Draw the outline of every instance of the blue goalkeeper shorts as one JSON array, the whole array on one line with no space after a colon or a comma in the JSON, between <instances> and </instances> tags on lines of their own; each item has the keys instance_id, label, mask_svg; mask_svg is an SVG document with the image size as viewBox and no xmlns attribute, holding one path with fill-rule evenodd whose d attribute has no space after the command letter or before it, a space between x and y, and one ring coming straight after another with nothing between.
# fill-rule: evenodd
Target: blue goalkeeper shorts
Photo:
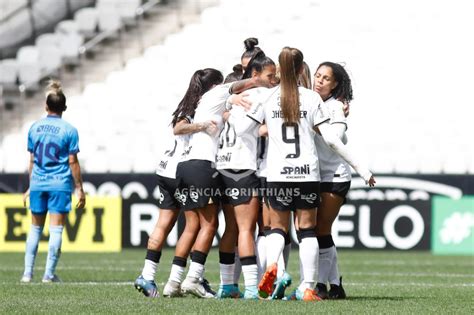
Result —
<instances>
[{"instance_id":1,"label":"blue goalkeeper shorts","mask_svg":"<svg viewBox=\"0 0 474 315\"><path fill-rule=\"evenodd\" d=\"M40 215L45 214L49 211L51 213L69 213L71 209L71 192L59 191L30 191L30 208L33 214Z\"/></svg>"}]
</instances>

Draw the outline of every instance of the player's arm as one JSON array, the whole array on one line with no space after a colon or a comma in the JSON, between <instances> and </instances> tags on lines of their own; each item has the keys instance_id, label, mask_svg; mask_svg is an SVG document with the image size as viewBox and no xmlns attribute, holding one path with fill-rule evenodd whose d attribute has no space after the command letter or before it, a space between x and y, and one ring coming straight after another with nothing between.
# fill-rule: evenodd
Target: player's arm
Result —
<instances>
[{"instance_id":1,"label":"player's arm","mask_svg":"<svg viewBox=\"0 0 474 315\"><path fill-rule=\"evenodd\" d=\"M353 153L343 144L341 140L331 127L331 125L326 121L315 127L315 131L321 134L321 135L330 148L339 155L356 170L356 171L365 181L372 188L375 184L375 180L372 174L368 168L362 164L355 158Z\"/></svg>"},{"instance_id":2,"label":"player's arm","mask_svg":"<svg viewBox=\"0 0 474 315\"><path fill-rule=\"evenodd\" d=\"M258 77L252 77L252 78L241 80L233 83L230 88L229 91L230 94L239 94L246 90L257 87L265 87L269 88L273 86L270 84L263 80Z\"/></svg>"},{"instance_id":3,"label":"player's arm","mask_svg":"<svg viewBox=\"0 0 474 315\"><path fill-rule=\"evenodd\" d=\"M70 154L69 157L69 164L74 182L74 185L76 193L78 200L77 206L75 207L80 209L84 208L86 202L85 198L85 194L83 188L82 178L79 161L78 162L77 154Z\"/></svg>"},{"instance_id":4,"label":"player's arm","mask_svg":"<svg viewBox=\"0 0 474 315\"><path fill-rule=\"evenodd\" d=\"M197 123L190 123L188 119L184 118L177 122L173 129L174 135L181 135L192 134L203 131L209 134L214 134L217 130L217 124L216 122L211 120L203 122Z\"/></svg>"},{"instance_id":5,"label":"player's arm","mask_svg":"<svg viewBox=\"0 0 474 315\"><path fill-rule=\"evenodd\" d=\"M31 177L32 171L34 163L34 154L32 153L30 153L30 158L28 167L29 179L30 181ZM30 189L28 186L28 188L23 195L23 203L26 208L26 202L30 194Z\"/></svg>"}]
</instances>

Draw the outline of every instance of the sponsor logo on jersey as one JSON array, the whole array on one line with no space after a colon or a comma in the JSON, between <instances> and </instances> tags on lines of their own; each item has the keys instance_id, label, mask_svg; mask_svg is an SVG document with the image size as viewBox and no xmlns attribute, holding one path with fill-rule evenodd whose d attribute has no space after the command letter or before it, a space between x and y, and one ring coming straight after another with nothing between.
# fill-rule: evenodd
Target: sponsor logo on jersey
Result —
<instances>
[{"instance_id":1,"label":"sponsor logo on jersey","mask_svg":"<svg viewBox=\"0 0 474 315\"><path fill-rule=\"evenodd\" d=\"M287 166L282 168L282 169L280 173L282 175L310 175L310 169L309 164L305 164L304 166L300 166L290 167Z\"/></svg>"},{"instance_id":2,"label":"sponsor logo on jersey","mask_svg":"<svg viewBox=\"0 0 474 315\"><path fill-rule=\"evenodd\" d=\"M37 128L36 132L41 133L45 133L58 134L60 130L60 127L55 126L51 125L41 125Z\"/></svg>"},{"instance_id":3,"label":"sponsor logo on jersey","mask_svg":"<svg viewBox=\"0 0 474 315\"><path fill-rule=\"evenodd\" d=\"M316 193L312 193L308 195L301 195L301 199L305 200L307 202L312 204L318 199L318 195Z\"/></svg>"},{"instance_id":4,"label":"sponsor logo on jersey","mask_svg":"<svg viewBox=\"0 0 474 315\"><path fill-rule=\"evenodd\" d=\"M231 161L232 153L230 152L226 153L228 154L216 155L216 161L219 162L229 162Z\"/></svg>"},{"instance_id":5,"label":"sponsor logo on jersey","mask_svg":"<svg viewBox=\"0 0 474 315\"><path fill-rule=\"evenodd\" d=\"M168 163L167 159L166 161L160 161L159 166L160 168L165 169L166 169Z\"/></svg>"}]
</instances>

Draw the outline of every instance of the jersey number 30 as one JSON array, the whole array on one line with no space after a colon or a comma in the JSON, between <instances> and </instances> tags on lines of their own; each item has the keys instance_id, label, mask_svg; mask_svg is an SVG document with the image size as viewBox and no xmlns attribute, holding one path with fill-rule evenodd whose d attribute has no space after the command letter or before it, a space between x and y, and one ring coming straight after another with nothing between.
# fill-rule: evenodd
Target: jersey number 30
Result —
<instances>
[{"instance_id":1,"label":"jersey number 30","mask_svg":"<svg viewBox=\"0 0 474 315\"><path fill-rule=\"evenodd\" d=\"M295 153L291 153L286 156L286 158L298 158L300 155L300 146L299 131L298 124L296 123L283 123L282 126L282 139L284 143L290 144L294 144L295 148ZM294 138L288 138L287 131L289 128L293 128L294 132Z\"/></svg>"}]
</instances>

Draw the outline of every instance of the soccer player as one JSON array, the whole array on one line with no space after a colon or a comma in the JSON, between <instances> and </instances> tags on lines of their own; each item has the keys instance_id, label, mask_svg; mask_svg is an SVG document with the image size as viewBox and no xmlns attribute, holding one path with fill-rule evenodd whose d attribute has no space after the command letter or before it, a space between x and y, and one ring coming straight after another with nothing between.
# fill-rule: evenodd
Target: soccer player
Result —
<instances>
[{"instance_id":1,"label":"soccer player","mask_svg":"<svg viewBox=\"0 0 474 315\"><path fill-rule=\"evenodd\" d=\"M241 124L241 121L246 119L246 112L243 107L237 106L232 108L228 114L228 119L220 135L217 156L217 168L221 174L225 193L224 210L226 221L226 229L220 243L220 255L221 284L217 294L218 298L239 297L240 293L234 283L235 254L234 250L237 237L238 237L238 251L244 276L245 288L244 299L254 299L258 298L257 287L257 281L258 275L254 236L259 206L257 195L260 182L255 173L257 166L257 148L258 126L254 124L252 129L239 136L237 130ZM276 85L275 76L276 68L274 62L261 51L250 60L243 78L259 77L269 88ZM236 225L236 227L230 228L231 225Z\"/></svg>"},{"instance_id":2,"label":"soccer player","mask_svg":"<svg viewBox=\"0 0 474 315\"><path fill-rule=\"evenodd\" d=\"M147 251L144 265L141 275L135 280L134 287L148 297L159 297L158 290L154 281L157 267L161 257L161 249L168 235L176 222L183 200L181 195L177 193L178 183L176 176L177 165L181 160L188 145L191 134L202 131L210 133L214 133L217 127L213 121L205 121L194 125L193 118L197 105L201 97L216 84L220 84L222 77L219 71L207 68L195 72L191 78L188 89L173 114L171 125L174 135L170 146L161 157L157 171L157 182L160 196L158 202L160 209L159 217L154 229L148 240ZM177 244L173 261L173 268L179 273L183 274L189 252L199 230L199 225L192 223L197 222L198 218L194 212L185 212L186 220L186 226ZM172 297L181 295L180 279L169 279L163 291L164 296Z\"/></svg>"},{"instance_id":3,"label":"soccer player","mask_svg":"<svg viewBox=\"0 0 474 315\"><path fill-rule=\"evenodd\" d=\"M192 261L186 277L181 286L183 293L189 293L202 298L213 297L204 288L199 279L203 277L205 263L217 226L217 210L220 200L221 179L215 168L215 157L217 152L218 132L212 133L198 132L193 134L190 140L185 161L179 163L177 169L177 176L180 180L179 185L179 190L185 197L183 211L192 211L197 215L200 228L194 244L191 256ZM216 85L203 95L196 110L194 123L199 123L210 120L214 121L219 132L223 125L222 115L225 109L225 102L232 93L239 93L248 88L262 85L259 78L254 78L223 85ZM176 279L180 276L172 271L170 278ZM220 82L224 81L221 74Z\"/></svg>"},{"instance_id":4,"label":"soccer player","mask_svg":"<svg viewBox=\"0 0 474 315\"><path fill-rule=\"evenodd\" d=\"M29 166L30 182L28 189L25 193L23 199L25 207L28 196L30 201L30 208L32 215L32 224L26 241L25 262L25 267L21 282L27 283L32 281L34 265L40 239L45 222L47 211L50 215L49 240L49 245L45 271L42 283L60 282L59 277L55 274L56 268L61 252L62 234L67 215L71 209L71 194L75 188L78 200L76 208L80 209L85 206L85 195L83 189L80 167L77 155L79 151L79 139L77 129L62 119L62 115L66 108L66 98L58 81L51 81L46 90L46 107L47 117L36 121L31 127L28 133L28 150L30 154L30 162Z\"/></svg>"},{"instance_id":5,"label":"soccer player","mask_svg":"<svg viewBox=\"0 0 474 315\"><path fill-rule=\"evenodd\" d=\"M319 256L319 267L318 282L316 286L317 293L320 298L342 299L346 297L342 284L342 277L339 277L336 248L331 233L332 226L344 202L351 183L351 172L349 164L333 151L329 147L319 134L315 138L320 163L321 185L321 204L318 211L316 231L320 249ZM322 98L330 113L330 123L342 139L347 140L345 136L347 125L344 109L344 103L348 104L353 99L351 80L345 69L339 64L331 62L323 62L318 67L314 76L314 84L313 88ZM329 294L326 286L329 281L330 287Z\"/></svg>"},{"instance_id":6,"label":"soccer player","mask_svg":"<svg viewBox=\"0 0 474 315\"><path fill-rule=\"evenodd\" d=\"M250 60L258 53L262 51L260 47L256 46L259 44L258 38L247 38L244 42L245 50L241 57L241 63L243 71L245 72L247 68L247 66Z\"/></svg>"},{"instance_id":7,"label":"soccer player","mask_svg":"<svg viewBox=\"0 0 474 315\"><path fill-rule=\"evenodd\" d=\"M247 115L258 123L266 122L269 136L268 160L273 162L268 164L267 187L272 229L267 237L268 248L267 253L268 268L259 285L259 293L263 298L270 295L274 298L280 297L285 288L291 281L291 277L276 264L283 250L285 243L285 235L288 231L290 211L296 211L299 227L297 234L300 241L299 253L303 275L301 283L295 291L293 297L300 300L315 301L319 299L314 289L318 256L318 244L315 230L317 209L319 205L319 183L320 179L317 153L314 141L314 130L319 131L331 147L355 165L360 174L364 174L366 182L373 186L373 177L354 162L348 151L328 126L329 115L318 94L297 85L298 76L303 70L303 54L298 49L285 47L279 55L281 81L279 86L267 91L257 89L260 95L249 98L256 107ZM277 273L280 278L274 291L273 286Z\"/></svg>"}]
</instances>

